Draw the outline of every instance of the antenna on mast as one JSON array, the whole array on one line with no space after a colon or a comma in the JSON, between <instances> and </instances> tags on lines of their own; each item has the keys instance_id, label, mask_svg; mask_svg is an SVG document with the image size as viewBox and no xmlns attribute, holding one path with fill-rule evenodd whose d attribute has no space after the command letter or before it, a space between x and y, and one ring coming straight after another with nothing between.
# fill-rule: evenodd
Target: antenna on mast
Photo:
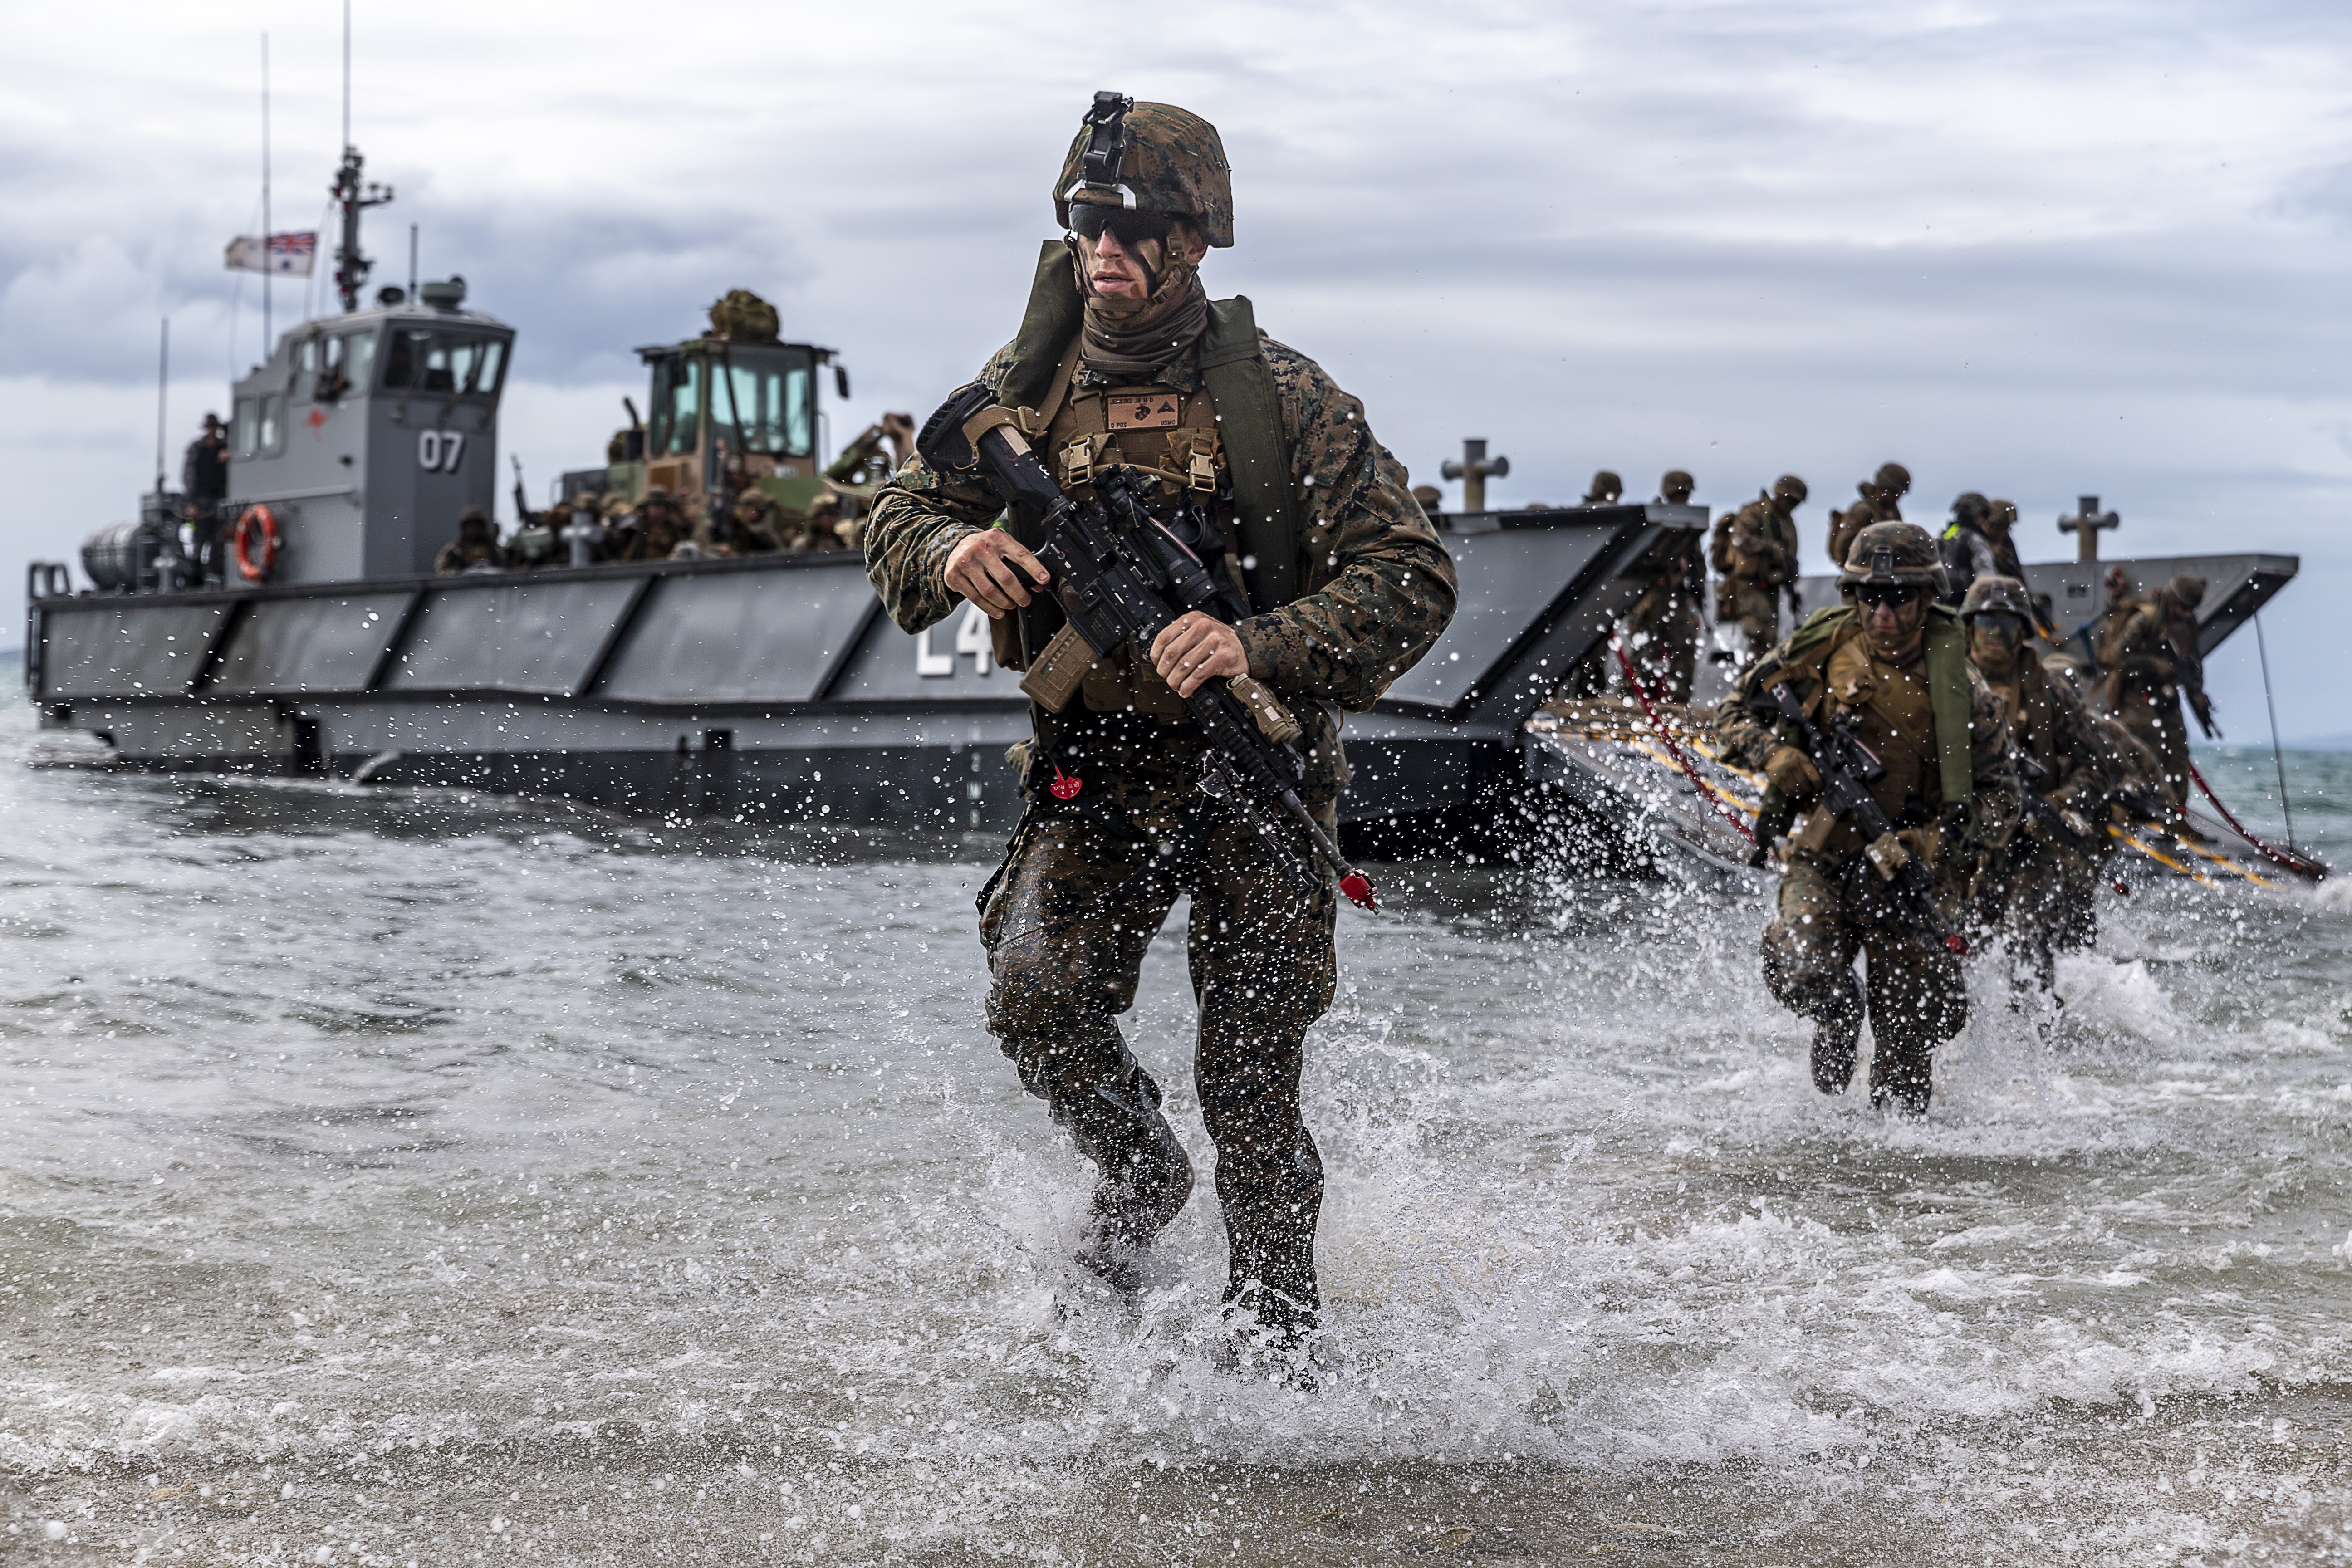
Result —
<instances>
[{"instance_id":1,"label":"antenna on mast","mask_svg":"<svg viewBox=\"0 0 2352 1568\"><path fill-rule=\"evenodd\" d=\"M155 493L160 499L165 489L166 418L169 364L169 319L166 315L162 321L161 344L159 353L158 414L155 478Z\"/></svg>"},{"instance_id":2,"label":"antenna on mast","mask_svg":"<svg viewBox=\"0 0 2352 1568\"><path fill-rule=\"evenodd\" d=\"M337 251L335 283L346 313L358 309L359 295L373 263L360 249L360 216L366 208L385 205L394 199L392 186L362 180L363 159L351 140L351 0L343 0L343 156L329 193L341 211L341 237Z\"/></svg>"},{"instance_id":3,"label":"antenna on mast","mask_svg":"<svg viewBox=\"0 0 2352 1568\"><path fill-rule=\"evenodd\" d=\"M262 150L262 240L264 290L264 339L260 359L266 363L272 349L271 313L271 265L270 147L268 63L268 34L265 31L261 36L262 119L263 140Z\"/></svg>"}]
</instances>

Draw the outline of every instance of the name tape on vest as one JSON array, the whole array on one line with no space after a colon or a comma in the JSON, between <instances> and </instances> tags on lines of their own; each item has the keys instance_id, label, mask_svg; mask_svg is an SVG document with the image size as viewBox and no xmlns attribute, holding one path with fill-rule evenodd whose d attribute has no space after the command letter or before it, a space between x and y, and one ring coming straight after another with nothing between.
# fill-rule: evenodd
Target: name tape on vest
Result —
<instances>
[{"instance_id":1,"label":"name tape on vest","mask_svg":"<svg viewBox=\"0 0 2352 1568\"><path fill-rule=\"evenodd\" d=\"M1180 398L1176 394L1152 394L1149 395L1112 395L1107 398L1108 425L1113 430L1164 429L1177 427L1181 419Z\"/></svg>"}]
</instances>

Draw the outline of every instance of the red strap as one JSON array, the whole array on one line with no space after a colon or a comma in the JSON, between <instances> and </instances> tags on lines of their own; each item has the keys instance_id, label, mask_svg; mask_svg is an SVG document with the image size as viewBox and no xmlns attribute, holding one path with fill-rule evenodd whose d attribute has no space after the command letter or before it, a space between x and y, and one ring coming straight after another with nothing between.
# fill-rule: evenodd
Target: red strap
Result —
<instances>
[{"instance_id":1,"label":"red strap","mask_svg":"<svg viewBox=\"0 0 2352 1568\"><path fill-rule=\"evenodd\" d=\"M1752 846L1755 842L1754 832L1737 812L1702 778L1664 726L1652 700L1623 647L1622 637L1612 633L1610 644L1631 689L1637 697L1656 736L1694 786Z\"/></svg>"},{"instance_id":2,"label":"red strap","mask_svg":"<svg viewBox=\"0 0 2352 1568\"><path fill-rule=\"evenodd\" d=\"M2200 790L2234 832L2273 863L2294 873L2317 881L2329 874L2329 868L2290 850L2278 849L2252 835L2244 828L2213 793L2192 762L2188 763L2189 774Z\"/></svg>"}]
</instances>

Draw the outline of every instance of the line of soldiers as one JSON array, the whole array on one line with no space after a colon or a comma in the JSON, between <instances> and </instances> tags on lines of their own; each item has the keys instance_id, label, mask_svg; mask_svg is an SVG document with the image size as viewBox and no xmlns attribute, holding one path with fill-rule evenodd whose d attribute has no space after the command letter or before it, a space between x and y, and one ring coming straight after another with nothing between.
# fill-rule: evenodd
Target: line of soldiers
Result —
<instances>
[{"instance_id":1,"label":"line of soldiers","mask_svg":"<svg viewBox=\"0 0 2352 1568\"><path fill-rule=\"evenodd\" d=\"M1782 1004L1814 1021L1811 1075L1823 1093L1843 1093L1854 1072L1862 1022L1873 1026L1873 1101L1923 1114L1930 1094L1932 1050L1967 1023L1960 952L1940 940L1951 926L1979 942L2005 938L2022 986L2052 987L2056 954L2095 940L2097 884L2111 876L2118 830L2150 814L2178 818L2187 779L2179 693L2210 724L2195 657L2200 581L2178 577L2148 599L2117 598L2097 638L2098 707L2085 694L2077 663L2032 646L2049 620L2020 578L1999 506L1964 495L1943 541L1903 521L1867 521L1843 533L1840 605L1818 612L1758 659L1714 716L1714 731L1727 759L1762 772L1768 785L1759 821L1790 821L1777 913L1761 938L1765 980ZM1825 731L1859 741L1877 772L1840 781L1822 775ZM1864 790L1893 826L1874 839L1832 804L1841 787ZM1916 860L1930 873L1932 912L1903 895L1903 868ZM1838 521L1900 497L1883 468L1877 490ZM1783 687L1807 719L1799 724L1773 699Z\"/></svg>"},{"instance_id":2,"label":"line of soldiers","mask_svg":"<svg viewBox=\"0 0 2352 1568\"><path fill-rule=\"evenodd\" d=\"M437 554L434 570L443 575L470 571L526 570L572 564L571 531L586 530L590 561L614 562L717 557L859 547L863 519L844 519L839 496L824 493L805 514L785 510L758 487L746 487L715 513L699 496L678 497L657 486L633 503L616 493L572 497L528 514L511 538L501 541L483 507L468 506L461 512L457 536Z\"/></svg>"}]
</instances>

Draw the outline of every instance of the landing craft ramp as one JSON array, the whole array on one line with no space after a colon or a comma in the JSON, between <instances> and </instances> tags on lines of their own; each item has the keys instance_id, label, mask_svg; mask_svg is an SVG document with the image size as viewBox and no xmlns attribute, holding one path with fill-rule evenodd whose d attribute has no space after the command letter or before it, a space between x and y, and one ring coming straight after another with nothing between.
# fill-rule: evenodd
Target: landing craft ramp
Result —
<instances>
[{"instance_id":1,"label":"landing craft ramp","mask_svg":"<svg viewBox=\"0 0 2352 1568\"><path fill-rule=\"evenodd\" d=\"M1009 826L1021 805L1003 750L1030 730L1014 677L992 668L984 617L970 606L923 636L907 637L885 618L854 553L824 552L190 592L33 595L25 678L45 728L98 736L107 764L158 770L273 773L567 797L625 811L961 829ZM1463 584L1459 612L1444 637L1369 714L1349 716L1345 735L1355 774L1341 817L1357 823L1460 807L1518 783L1520 727L1639 592L1628 571L1706 521L1702 508L1652 504L1440 517Z\"/></svg>"}]
</instances>

